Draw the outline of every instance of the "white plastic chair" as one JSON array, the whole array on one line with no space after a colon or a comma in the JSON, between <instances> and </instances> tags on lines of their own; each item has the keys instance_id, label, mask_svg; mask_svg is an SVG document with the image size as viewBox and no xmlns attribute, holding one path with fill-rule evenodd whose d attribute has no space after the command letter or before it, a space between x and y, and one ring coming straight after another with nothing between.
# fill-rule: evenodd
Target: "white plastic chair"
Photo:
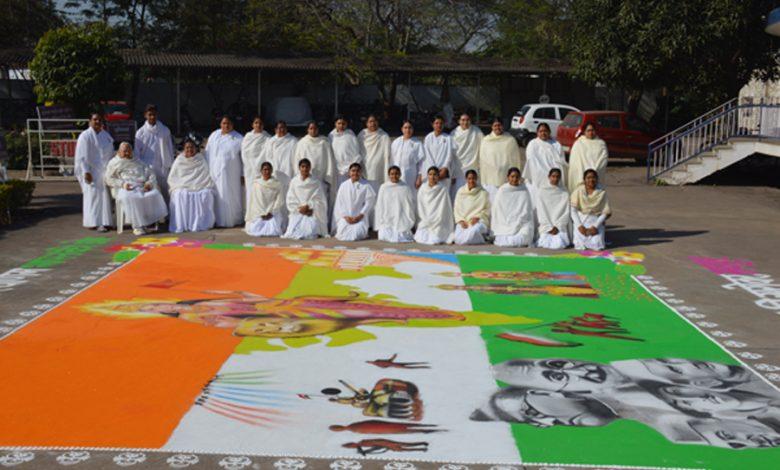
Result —
<instances>
[{"instance_id":1,"label":"white plastic chair","mask_svg":"<svg viewBox=\"0 0 780 470\"><path fill-rule=\"evenodd\" d=\"M117 234L123 233L125 221L125 215L122 203L117 199L115 199L115 208L116 216L117 230Z\"/></svg>"}]
</instances>

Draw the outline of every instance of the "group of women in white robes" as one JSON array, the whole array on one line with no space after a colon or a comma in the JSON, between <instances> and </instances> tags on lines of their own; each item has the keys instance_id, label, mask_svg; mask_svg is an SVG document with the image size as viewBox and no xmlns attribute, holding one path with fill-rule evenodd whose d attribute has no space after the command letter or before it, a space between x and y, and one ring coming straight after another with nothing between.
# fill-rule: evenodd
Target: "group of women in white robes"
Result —
<instances>
[{"instance_id":1,"label":"group of women in white robes","mask_svg":"<svg viewBox=\"0 0 780 470\"><path fill-rule=\"evenodd\" d=\"M146 227L154 225L156 231L156 224L168 215L168 211L162 195L158 189L155 172L152 167L136 158L131 145L127 142L122 142L119 147L117 153L107 165L104 179L112 194L131 225L135 234L140 235L146 233Z\"/></svg>"},{"instance_id":2,"label":"group of women in white robes","mask_svg":"<svg viewBox=\"0 0 780 470\"><path fill-rule=\"evenodd\" d=\"M197 138L187 138L180 156L170 160L169 131L156 118L156 108L147 108L147 121L139 132L136 158L128 144L123 144L116 158L112 159L113 140L103 129L99 115L90 121L90 128L79 136L75 170L84 191L84 226L91 227L111 226L111 192L121 202L131 224L138 233L169 215L171 232L207 230L214 226L231 227L242 223L249 235L303 239L332 236L344 241L365 240L373 228L381 241L394 242L477 244L492 242L503 247L534 246L558 250L573 245L578 249L604 250L604 224L611 211L602 183L607 161L606 146L590 124L573 146L569 164L546 124L540 125L523 158L515 139L504 131L500 121L494 121L490 134L484 136L465 113L451 135L445 134L441 117L434 118L432 130L423 141L415 137L411 122L403 123L401 137L391 140L373 115L368 118L365 129L355 136L344 118L336 119L336 127L327 137L320 135L317 123L309 123L306 136L299 140L288 133L284 122L278 122L273 136L264 131L261 117L255 118L252 130L243 136L234 131L232 119L224 117L200 154ZM159 174L164 175L171 202L166 210Z\"/></svg>"}]
</instances>

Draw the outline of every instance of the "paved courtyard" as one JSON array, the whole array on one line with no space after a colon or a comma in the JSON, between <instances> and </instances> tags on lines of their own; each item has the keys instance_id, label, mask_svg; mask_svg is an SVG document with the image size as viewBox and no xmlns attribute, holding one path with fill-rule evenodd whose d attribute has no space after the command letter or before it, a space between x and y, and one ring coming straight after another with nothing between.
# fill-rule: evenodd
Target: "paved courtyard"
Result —
<instances>
[{"instance_id":1,"label":"paved courtyard","mask_svg":"<svg viewBox=\"0 0 780 470\"><path fill-rule=\"evenodd\" d=\"M780 329L780 189L763 187L719 186L654 187L643 183L644 168L611 166L607 182L613 214L607 229L608 252L600 257L639 260L645 272L637 277L647 289L699 329L704 335L763 378L766 384L780 385L780 347L777 340ZM101 234L81 228L80 195L75 182L40 182L31 205L18 216L13 226L0 230L0 322L0 354L6 341L25 331L27 323L43 321L51 309L118 270L137 238L130 232ZM66 449L67 445L51 449L0 451L0 465L18 464L18 468L58 468L71 463L77 468L114 468L120 466L179 468L272 468L281 469L322 468L342 469L481 468L554 468L565 462L530 460L540 465L493 466L505 462L475 459L467 466L442 466L448 459L422 455L385 453L368 460L302 458L298 455L274 456L211 453L202 446L185 451ZM250 238L239 228L180 235L179 240L199 240L225 247L253 244L278 248L367 248L378 251L400 247L372 240L352 245L328 239L306 242ZM545 256L553 254L536 248L508 250L490 246L457 248L458 253L502 253L506 256ZM412 244L402 249L442 255L457 251L453 246L426 247ZM160 239L174 236L162 232L144 237ZM14 384L4 381L0 386L9 395ZM660 456L655 469L672 466ZM226 267L214 265L215 273L221 273ZM59 390L51 388L51 397L56 398Z\"/></svg>"}]
</instances>

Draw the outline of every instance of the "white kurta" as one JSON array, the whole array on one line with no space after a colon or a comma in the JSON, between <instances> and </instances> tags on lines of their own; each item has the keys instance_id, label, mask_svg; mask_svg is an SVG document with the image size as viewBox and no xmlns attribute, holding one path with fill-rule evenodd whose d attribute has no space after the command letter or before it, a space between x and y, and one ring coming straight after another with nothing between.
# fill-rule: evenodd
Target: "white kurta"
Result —
<instances>
[{"instance_id":1,"label":"white kurta","mask_svg":"<svg viewBox=\"0 0 780 470\"><path fill-rule=\"evenodd\" d=\"M310 177L304 180L299 176L292 178L286 197L286 206L289 218L288 226L283 238L296 239L314 239L320 236L328 236L327 230L328 202L324 192L322 183L314 177ZM311 216L304 215L299 212L299 208L306 205L313 211Z\"/></svg>"},{"instance_id":2,"label":"white kurta","mask_svg":"<svg viewBox=\"0 0 780 470\"><path fill-rule=\"evenodd\" d=\"M563 150L559 143L551 139L544 141L538 138L534 138L528 144L525 152L526 160L522 175L525 182L535 201L537 189L548 184L550 170L554 168L561 170L561 175L559 186L566 189L568 168Z\"/></svg>"},{"instance_id":3,"label":"white kurta","mask_svg":"<svg viewBox=\"0 0 780 470\"><path fill-rule=\"evenodd\" d=\"M304 158L308 159L311 163L311 173L312 177L318 180L324 187L325 195L329 205L331 206L335 200L337 189L336 185L338 172L331 144L328 138L321 136L313 137L306 135L297 142L294 157L296 174L299 173L298 163Z\"/></svg>"},{"instance_id":4,"label":"white kurta","mask_svg":"<svg viewBox=\"0 0 780 470\"><path fill-rule=\"evenodd\" d=\"M417 201L418 226L414 238L416 242L430 245L446 243L452 234L454 229L452 204L450 199L448 187L439 182L432 187L425 181L418 190Z\"/></svg>"},{"instance_id":5,"label":"white kurta","mask_svg":"<svg viewBox=\"0 0 780 470\"><path fill-rule=\"evenodd\" d=\"M515 186L505 182L497 191L492 203L492 230L495 236L494 244L498 246L511 247L529 246L533 243L534 229L533 207L530 193L523 184Z\"/></svg>"},{"instance_id":6,"label":"white kurta","mask_svg":"<svg viewBox=\"0 0 780 470\"><path fill-rule=\"evenodd\" d=\"M114 154L112 137L103 129L99 134L90 128L80 134L76 143L74 172L79 182L83 195L83 227L102 227L112 226L111 196L104 180L105 167ZM88 183L84 177L87 172L92 176L92 182Z\"/></svg>"},{"instance_id":7,"label":"white kurta","mask_svg":"<svg viewBox=\"0 0 780 470\"><path fill-rule=\"evenodd\" d=\"M335 128L329 134L328 138L331 144L338 174L337 182L338 186L348 178L349 166L353 163L363 163L363 155L361 151L361 147L355 134L350 128L342 132L338 132Z\"/></svg>"},{"instance_id":8,"label":"white kurta","mask_svg":"<svg viewBox=\"0 0 780 470\"><path fill-rule=\"evenodd\" d=\"M245 180L245 188L251 188L255 178L259 175L260 170L260 166L263 162L265 144L270 139L270 135L264 131L258 133L251 131L245 134L241 143L241 154L243 169L243 173ZM247 201L250 199L247 196Z\"/></svg>"},{"instance_id":9,"label":"white kurta","mask_svg":"<svg viewBox=\"0 0 780 470\"><path fill-rule=\"evenodd\" d=\"M260 161L267 161L272 164L274 177L282 183L285 189L289 186L291 179L297 172L297 167L295 166L294 155L295 149L298 139L288 133L283 136L274 135L267 140L263 148L263 155Z\"/></svg>"},{"instance_id":10,"label":"white kurta","mask_svg":"<svg viewBox=\"0 0 780 470\"><path fill-rule=\"evenodd\" d=\"M465 129L460 126L456 127L451 134L456 158L453 159L453 173L452 177L456 179L456 187L459 188L465 184L465 173L469 170L475 170L479 173L479 150L484 136L482 132L478 127L472 125Z\"/></svg>"},{"instance_id":11,"label":"white kurta","mask_svg":"<svg viewBox=\"0 0 780 470\"><path fill-rule=\"evenodd\" d=\"M267 180L260 176L254 181L249 194L245 230L248 235L266 237L276 237L284 234L286 217L286 206L284 186L279 181L272 177ZM268 215L272 216L267 219L262 218Z\"/></svg>"},{"instance_id":12,"label":"white kurta","mask_svg":"<svg viewBox=\"0 0 780 470\"><path fill-rule=\"evenodd\" d=\"M570 245L571 241L570 234L571 227L570 218L570 201L568 192L559 186L551 186L548 180L536 190L535 207L538 220L538 237L536 243L538 247L550 249L563 249ZM558 234L553 234L548 233L554 228L558 228Z\"/></svg>"},{"instance_id":13,"label":"white kurta","mask_svg":"<svg viewBox=\"0 0 780 470\"><path fill-rule=\"evenodd\" d=\"M415 188L416 181L418 176L425 171L422 167L425 157L422 144L417 138L413 137L406 139L402 136L397 138L392 142L390 160L387 167L398 166L401 170L401 180L405 182L410 188Z\"/></svg>"},{"instance_id":14,"label":"white kurta","mask_svg":"<svg viewBox=\"0 0 780 470\"><path fill-rule=\"evenodd\" d=\"M223 135L221 130L216 130L209 136L205 151L211 175L216 187L216 203L215 207L216 225L222 227L233 227L243 222L244 216L244 197L241 184L242 171L241 148L242 137L236 130Z\"/></svg>"},{"instance_id":15,"label":"white kurta","mask_svg":"<svg viewBox=\"0 0 780 470\"><path fill-rule=\"evenodd\" d=\"M454 205L454 211L455 230L452 242L459 245L485 244L485 235L489 234L491 212L488 192L479 186L469 189L467 185L463 185L457 192ZM480 220L475 224L471 224L471 220L475 218ZM459 222L465 222L469 227L463 228Z\"/></svg>"},{"instance_id":16,"label":"white kurta","mask_svg":"<svg viewBox=\"0 0 780 470\"><path fill-rule=\"evenodd\" d=\"M589 139L584 136L580 136L574 143L570 152L568 186L568 190L573 193L577 187L583 185L583 180L584 172L589 169L594 169L598 173L599 179L599 185L604 186L606 182L606 173L608 161L608 152L606 142L599 138Z\"/></svg>"},{"instance_id":17,"label":"white kurta","mask_svg":"<svg viewBox=\"0 0 780 470\"><path fill-rule=\"evenodd\" d=\"M375 211L376 217L376 225L378 232L378 240L383 241L397 243L413 241L412 230L416 222L416 211L414 194L411 188L402 181L394 183L388 181L381 186L378 193Z\"/></svg>"},{"instance_id":18,"label":"white kurta","mask_svg":"<svg viewBox=\"0 0 780 470\"><path fill-rule=\"evenodd\" d=\"M144 163L150 166L154 172L161 192L166 196L168 195L167 180L168 174L172 166L175 155L172 136L168 127L158 120L153 127L146 121L142 127L137 130L135 138L135 156Z\"/></svg>"},{"instance_id":19,"label":"white kurta","mask_svg":"<svg viewBox=\"0 0 780 470\"><path fill-rule=\"evenodd\" d=\"M354 241L368 238L369 222L369 215L373 209L376 199L376 193L370 183L362 179L355 182L349 179L340 185L336 199L333 213L334 221L334 233L337 239L344 241ZM347 222L344 217L355 217L360 215L364 216L362 220L353 224Z\"/></svg>"},{"instance_id":20,"label":"white kurta","mask_svg":"<svg viewBox=\"0 0 780 470\"><path fill-rule=\"evenodd\" d=\"M131 226L136 230L154 224L169 214L164 200L156 185L155 171L149 166L135 158L126 159L115 156L106 167L105 181L115 195L116 200L122 207ZM152 189L147 191L143 188L148 184ZM130 190L125 186L130 184Z\"/></svg>"},{"instance_id":21,"label":"white kurta","mask_svg":"<svg viewBox=\"0 0 780 470\"><path fill-rule=\"evenodd\" d=\"M168 177L168 183L170 194L169 231L175 233L187 231L203 231L212 228L215 223L215 186L210 174L209 167L203 154L199 153L187 159L182 153L175 160Z\"/></svg>"},{"instance_id":22,"label":"white kurta","mask_svg":"<svg viewBox=\"0 0 780 470\"><path fill-rule=\"evenodd\" d=\"M524 168L521 156L520 149L514 137L506 133L499 135L492 133L483 138L481 143L479 156L480 176L480 180L483 186L491 195L491 200L495 196L496 190L506 182L508 170L513 167L520 169Z\"/></svg>"},{"instance_id":23,"label":"white kurta","mask_svg":"<svg viewBox=\"0 0 780 470\"><path fill-rule=\"evenodd\" d=\"M426 172L431 166L435 166L440 169L447 169L449 173L449 178L445 181L443 180L439 182L443 184L449 189L451 184L450 180L453 176L453 167L454 149L452 139L450 135L444 132L437 136L434 132L430 132L425 138L423 142L423 147L425 158L421 168L422 172Z\"/></svg>"}]
</instances>

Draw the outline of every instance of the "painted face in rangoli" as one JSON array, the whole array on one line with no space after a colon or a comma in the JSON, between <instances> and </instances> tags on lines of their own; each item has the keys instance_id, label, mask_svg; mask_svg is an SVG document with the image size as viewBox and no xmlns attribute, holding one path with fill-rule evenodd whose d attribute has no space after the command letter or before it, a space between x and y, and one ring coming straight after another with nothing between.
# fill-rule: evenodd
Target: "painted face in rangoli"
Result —
<instances>
[{"instance_id":1,"label":"painted face in rangoli","mask_svg":"<svg viewBox=\"0 0 780 470\"><path fill-rule=\"evenodd\" d=\"M661 359L645 359L616 362L615 366L628 375L648 376L648 372L652 378L662 382L690 385L702 388L715 389L727 389L737 384L748 382L751 378L750 372L741 366L704 361L675 358L665 358Z\"/></svg>"},{"instance_id":2,"label":"painted face in rangoli","mask_svg":"<svg viewBox=\"0 0 780 470\"><path fill-rule=\"evenodd\" d=\"M690 421L690 426L712 446L734 449L780 447L780 435L768 427L756 422L742 421L702 420Z\"/></svg>"},{"instance_id":3,"label":"painted face in rangoli","mask_svg":"<svg viewBox=\"0 0 780 470\"><path fill-rule=\"evenodd\" d=\"M618 418L616 414L609 408L601 402L590 397L540 390L529 390L519 387L509 387L496 392L486 406L474 412L471 416L471 420L482 421L499 421L524 423L539 427L547 427L559 425L566 426L603 426Z\"/></svg>"},{"instance_id":4,"label":"painted face in rangoli","mask_svg":"<svg viewBox=\"0 0 780 470\"><path fill-rule=\"evenodd\" d=\"M493 366L494 375L497 380L516 386L552 391L589 392L612 388L628 383L628 379L609 365L566 359L542 359L538 360L524 359L515 359Z\"/></svg>"}]
</instances>

